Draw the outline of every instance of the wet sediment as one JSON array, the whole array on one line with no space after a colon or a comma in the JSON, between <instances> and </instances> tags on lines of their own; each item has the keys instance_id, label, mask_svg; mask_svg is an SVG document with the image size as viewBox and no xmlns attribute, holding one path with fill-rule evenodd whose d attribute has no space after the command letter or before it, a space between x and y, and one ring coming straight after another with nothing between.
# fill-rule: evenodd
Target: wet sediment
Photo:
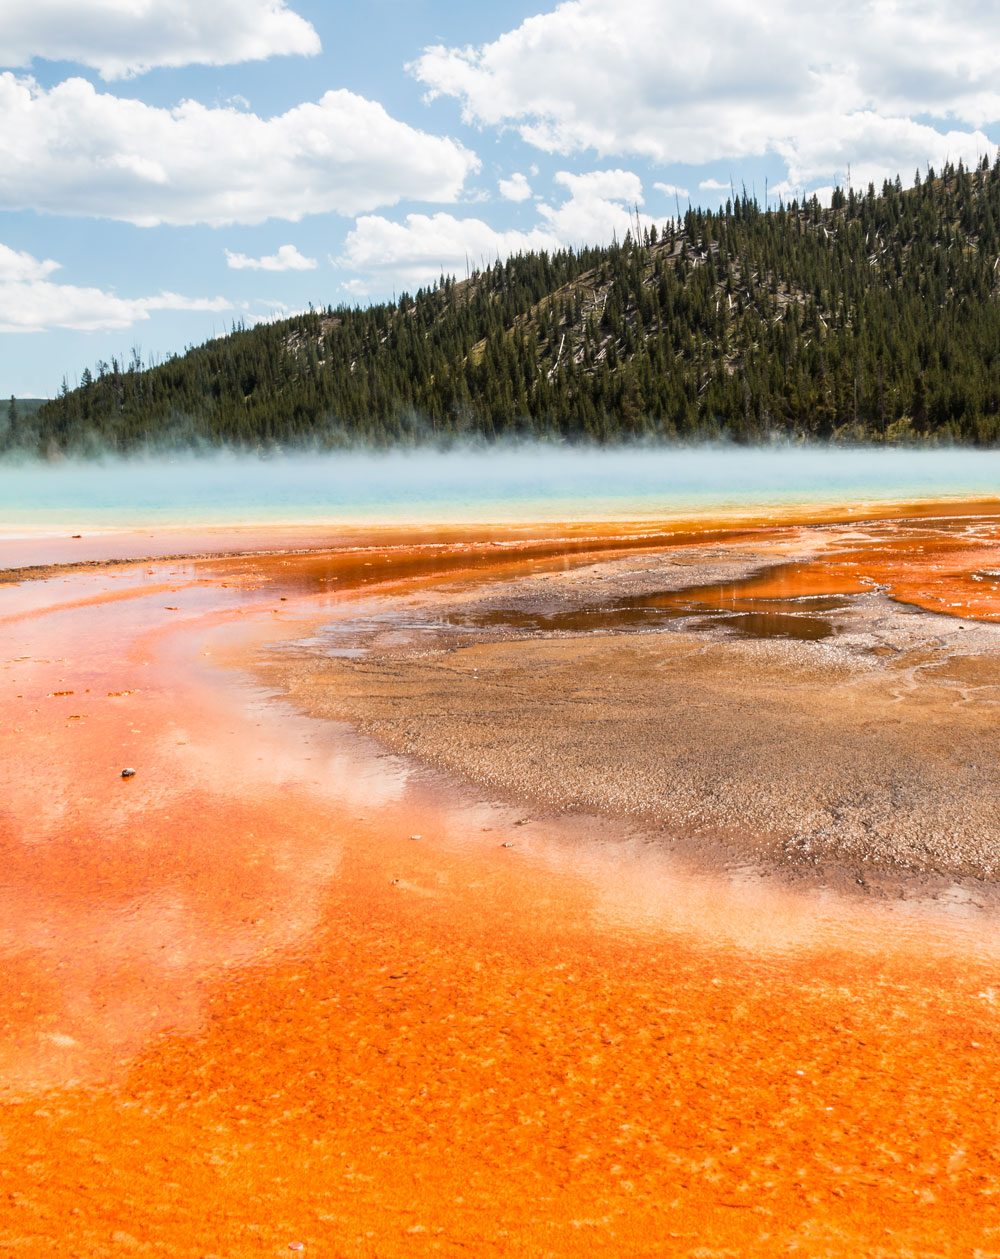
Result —
<instances>
[{"instance_id":1,"label":"wet sediment","mask_svg":"<svg viewBox=\"0 0 1000 1259\"><path fill-rule=\"evenodd\" d=\"M898 893L912 876L994 881L1000 873L1000 794L996 726L1000 689L1000 624L903 604L841 551L782 554L735 544L616 559L519 578L487 589L453 585L394 614L339 620L305 646L285 644L260 663L262 675L310 713L347 720L388 746L494 790L556 812L584 810L627 816L666 839L735 862L748 861ZM876 560L912 595L921 556L903 536L894 557L883 539ZM919 596L932 608L942 602L941 566L926 562ZM986 596L971 586L980 616Z\"/></svg>"}]
</instances>

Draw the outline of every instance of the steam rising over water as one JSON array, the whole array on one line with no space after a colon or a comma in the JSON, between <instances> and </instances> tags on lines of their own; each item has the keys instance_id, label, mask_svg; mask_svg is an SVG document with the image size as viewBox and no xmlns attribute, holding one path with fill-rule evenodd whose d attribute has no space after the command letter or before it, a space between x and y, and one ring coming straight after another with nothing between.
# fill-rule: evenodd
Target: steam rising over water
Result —
<instances>
[{"instance_id":1,"label":"steam rising over water","mask_svg":"<svg viewBox=\"0 0 1000 1259\"><path fill-rule=\"evenodd\" d=\"M638 450L554 449L548 446L446 453L296 454L262 457L225 454L94 462L0 464L0 529L7 532L65 526L119 528L157 524L217 524L246 522L395 521L501 521L515 519L631 519L739 508L973 496L1000 496L1000 451L848 448L665 448Z\"/></svg>"}]
</instances>

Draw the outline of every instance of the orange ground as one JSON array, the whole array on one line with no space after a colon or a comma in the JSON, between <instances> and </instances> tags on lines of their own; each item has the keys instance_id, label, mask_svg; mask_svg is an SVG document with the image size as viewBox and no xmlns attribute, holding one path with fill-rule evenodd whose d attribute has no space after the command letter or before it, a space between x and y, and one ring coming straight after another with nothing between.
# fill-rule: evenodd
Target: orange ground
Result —
<instances>
[{"instance_id":1,"label":"orange ground","mask_svg":"<svg viewBox=\"0 0 1000 1259\"><path fill-rule=\"evenodd\" d=\"M281 1255L301 1241L306 1255L1000 1255L1000 1134L992 1098L1000 1057L996 1033L1000 939L993 917L827 900L693 872L638 844L610 840L597 822L538 822L451 790L346 734L267 703L230 666L256 642L292 637L360 599L381 610L453 563L479 582L525 547L410 553L389 536L364 553L172 564L79 573L3 590L3 725L11 731L0 780L0 1248L27 1254ZM908 600L966 617L1000 612L989 570L998 519L876 526L817 532L825 557L807 573L785 573L795 592L876 580ZM752 537L779 558L790 535L777 531ZM540 545L534 563L557 563L559 549Z\"/></svg>"}]
</instances>

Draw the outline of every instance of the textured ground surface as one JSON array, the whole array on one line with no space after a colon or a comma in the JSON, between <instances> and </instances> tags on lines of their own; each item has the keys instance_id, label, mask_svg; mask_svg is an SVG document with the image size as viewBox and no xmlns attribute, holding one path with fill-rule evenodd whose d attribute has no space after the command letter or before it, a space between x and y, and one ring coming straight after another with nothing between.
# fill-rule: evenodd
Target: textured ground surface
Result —
<instances>
[{"instance_id":1,"label":"textured ground surface","mask_svg":"<svg viewBox=\"0 0 1000 1259\"><path fill-rule=\"evenodd\" d=\"M996 758L1000 686L1000 626L902 606L871 586L839 598L787 590L781 598L739 600L740 585L769 558L743 550L610 560L564 573L534 575L487 590L444 590L400 619L339 622L304 649L287 647L270 655L264 674L309 712L348 720L386 744L490 787L559 810L582 809L630 815L681 839L719 841L737 859L756 857L800 865L847 864L861 880L869 869L993 877L1000 869L1000 772Z\"/></svg>"},{"instance_id":2,"label":"textured ground surface","mask_svg":"<svg viewBox=\"0 0 1000 1259\"><path fill-rule=\"evenodd\" d=\"M231 1259L299 1253L341 1259L645 1256L920 1259L1000 1254L1000 1149L992 1097L1000 1068L1000 932L982 880L960 888L893 864L908 899L839 895L794 842L785 862L788 807L812 836L873 847L871 822L907 809L934 844L941 816L970 853L977 838L957 804L989 805L994 630L959 617L991 614L990 537L957 554L911 536L893 552L888 530L859 558L857 539L775 532L768 540L561 566L552 546L382 547L63 572L0 590L0 724L7 733L0 774L0 1253L93 1259L127 1255ZM264 657L301 702L379 729L383 745L297 713L247 681L246 662ZM753 875L755 845L805 875L797 886ZM451 764L479 787L384 750L391 741ZM648 837L671 808L687 836L676 851ZM893 609L884 590L908 578L907 598L950 615ZM740 867L683 858L681 850L744 854ZM588 810L637 811L639 826ZM893 576L893 555L921 559Z\"/></svg>"}]
</instances>

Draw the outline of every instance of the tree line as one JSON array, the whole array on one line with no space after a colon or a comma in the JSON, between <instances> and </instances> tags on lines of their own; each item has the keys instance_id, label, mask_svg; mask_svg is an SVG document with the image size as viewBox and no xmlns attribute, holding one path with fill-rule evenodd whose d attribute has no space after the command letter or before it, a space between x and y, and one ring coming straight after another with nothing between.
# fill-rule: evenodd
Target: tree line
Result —
<instances>
[{"instance_id":1,"label":"tree line","mask_svg":"<svg viewBox=\"0 0 1000 1259\"><path fill-rule=\"evenodd\" d=\"M690 209L682 219L632 233L606 247L517 255L457 281L450 276L390 303L313 310L282 322L242 327L155 366L114 361L84 371L79 384L30 414L10 409L0 447L43 454L175 448L201 444L237 448L383 446L524 438L597 442L715 438L757 443L776 437L886 442L952 442L994 446L1000 439L1000 157L995 164L929 170L905 191L898 178L878 190L836 189L829 208L813 198L765 210L744 192L715 211Z\"/></svg>"}]
</instances>

